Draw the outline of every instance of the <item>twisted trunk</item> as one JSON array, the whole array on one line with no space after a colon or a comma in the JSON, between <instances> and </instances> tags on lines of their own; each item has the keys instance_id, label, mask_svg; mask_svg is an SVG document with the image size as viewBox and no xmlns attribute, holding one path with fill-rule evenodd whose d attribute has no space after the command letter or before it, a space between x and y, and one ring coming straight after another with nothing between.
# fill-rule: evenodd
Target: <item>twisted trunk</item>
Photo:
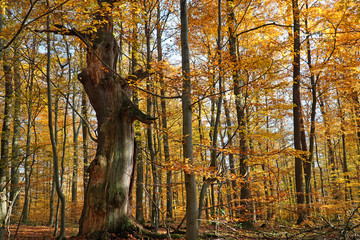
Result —
<instances>
[{"instance_id":1,"label":"twisted trunk","mask_svg":"<svg viewBox=\"0 0 360 240\"><path fill-rule=\"evenodd\" d=\"M88 235L93 233L106 231L114 233L133 232L134 226L128 216L128 201L130 182L133 169L134 136L133 121L137 119L145 123L150 123L153 119L142 113L130 99L132 93L127 83L135 77L124 79L115 73L119 50L113 34L111 15L100 16L107 19L107 23L97 26L97 35L90 38L92 45L87 50L87 68L82 71L78 77L82 84L96 113L98 124L98 144L95 158L89 166L89 179L79 230L79 235ZM148 75L140 72L134 74L136 78L143 78Z\"/></svg>"}]
</instances>

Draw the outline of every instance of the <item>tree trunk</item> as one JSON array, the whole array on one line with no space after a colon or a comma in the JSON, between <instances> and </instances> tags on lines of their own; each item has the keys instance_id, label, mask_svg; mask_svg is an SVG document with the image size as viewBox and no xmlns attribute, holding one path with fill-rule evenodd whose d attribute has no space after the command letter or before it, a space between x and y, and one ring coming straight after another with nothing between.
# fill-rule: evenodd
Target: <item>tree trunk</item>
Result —
<instances>
[{"instance_id":1,"label":"tree trunk","mask_svg":"<svg viewBox=\"0 0 360 240\"><path fill-rule=\"evenodd\" d=\"M83 153L84 173L83 178L84 196L85 198L86 193L89 176L88 172L89 162L89 148L88 129L88 125L87 127L88 119L88 110L86 93L82 91L81 96L82 94L82 104L81 102L82 108L81 106L82 118L83 118L81 122L82 126L82 133Z\"/></svg>"},{"instance_id":2,"label":"tree trunk","mask_svg":"<svg viewBox=\"0 0 360 240\"><path fill-rule=\"evenodd\" d=\"M319 99L320 110L323 117L324 124L325 130L325 134L327 151L328 163L330 166L330 178L329 183L330 181L330 187L332 195L335 199L338 198L338 193L336 185L337 185L336 180L336 176L335 169L336 171L335 160L335 151L333 146L331 134L330 129L330 120L328 115L327 114L326 103L323 98L322 95Z\"/></svg>"},{"instance_id":3,"label":"tree trunk","mask_svg":"<svg viewBox=\"0 0 360 240\"><path fill-rule=\"evenodd\" d=\"M226 120L227 130L228 144L227 144L229 149L232 149L233 145L232 142L233 134L231 129L232 125L229 108L228 104L226 99L224 99L224 107ZM237 189L237 184L235 179L231 181L231 188L232 196L231 207L230 216L234 216L235 210L238 206L237 202L236 202L238 197L236 189ZM234 155L231 151L229 154L229 169L232 176L236 176L235 165Z\"/></svg>"},{"instance_id":4,"label":"tree trunk","mask_svg":"<svg viewBox=\"0 0 360 240\"><path fill-rule=\"evenodd\" d=\"M58 206L56 209L56 216L54 215L55 207L55 195L56 191L55 176L52 170L52 176L53 174L51 187L50 202L49 206L50 205L49 209L50 213L49 216L49 220L48 225L50 226L54 225L54 216L56 217L55 221L56 219L55 225L59 224L58 223L57 219L58 211ZM55 94L54 107L54 138L56 146L58 142L58 127L59 99L59 95L57 94ZM57 231L57 228L54 230Z\"/></svg>"},{"instance_id":5,"label":"tree trunk","mask_svg":"<svg viewBox=\"0 0 360 240\"><path fill-rule=\"evenodd\" d=\"M169 138L168 130L167 115L167 106L165 98L164 100L165 92L164 77L160 68L159 79L161 85L160 94L163 98L161 100L161 119L163 135L163 141L164 159L166 163L170 162ZM166 174L166 219L173 219L172 194L172 171L168 170ZM157 36L156 40L157 44L158 61L160 64L163 60L162 45L162 36L161 19L161 15L160 2L157 9Z\"/></svg>"},{"instance_id":6,"label":"tree trunk","mask_svg":"<svg viewBox=\"0 0 360 240\"><path fill-rule=\"evenodd\" d=\"M50 135L50 139L52 147L53 157L53 171L57 193L61 202L61 227L58 239L65 239L65 197L61 189L59 181L58 161L58 157L54 132L53 126L52 113L52 98L51 94L50 71L50 60L51 54L50 33L47 33L47 62L46 75L47 85L48 115L48 124ZM47 28L49 31L50 25L49 27L50 20L48 15L47 22ZM49 6L49 1L47 0L47 6Z\"/></svg>"},{"instance_id":7,"label":"tree trunk","mask_svg":"<svg viewBox=\"0 0 360 240\"><path fill-rule=\"evenodd\" d=\"M0 225L2 226L6 213L7 209L7 196L6 191L7 185L7 170L9 158L10 131L12 114L11 115L12 109L12 102L13 96L12 98L13 90L13 79L10 61L5 56L6 52L5 51L2 59L3 61L3 68L5 79L5 95L4 114L2 130L1 139L1 146L0 169Z\"/></svg>"},{"instance_id":8,"label":"tree trunk","mask_svg":"<svg viewBox=\"0 0 360 240\"><path fill-rule=\"evenodd\" d=\"M96 113L98 124L98 142L95 159L90 163L89 172L90 176L79 227L79 235L86 235L106 231L114 233L130 232L134 230L134 226L131 221L127 212L128 206L130 181L133 170L134 136L133 121L137 119L145 123L151 123L154 119L142 113L130 99L132 92L128 84L137 77L141 79L149 75L142 72L137 72L135 77L131 76L125 79L116 74L116 65L118 58L118 46L113 34L113 24L111 14L103 10L100 2L100 10L96 17L106 21L96 25L97 31L93 37L86 37L93 47L87 49L87 67L77 76L83 85L93 107ZM110 4L114 1L108 0Z\"/></svg>"},{"instance_id":9,"label":"tree trunk","mask_svg":"<svg viewBox=\"0 0 360 240\"><path fill-rule=\"evenodd\" d=\"M183 156L186 164L190 167L194 163L193 156L192 131L192 114L191 91L190 66L189 40L188 37L188 23L187 0L180 0L181 37L181 52L182 60L183 82L182 102L183 118ZM186 240L198 240L198 223L197 219L198 215L197 194L195 175L190 169L189 171L185 171L186 204Z\"/></svg>"},{"instance_id":10,"label":"tree trunk","mask_svg":"<svg viewBox=\"0 0 360 240\"><path fill-rule=\"evenodd\" d=\"M218 89L220 93L219 97L216 104L217 108L216 111L215 122L213 116L214 116L213 111L216 102L212 99L212 105L211 124L210 128L213 129L212 134L210 133L210 138L212 142L210 157L210 169L214 175L217 167L216 161L218 153L217 148L218 135L220 122L222 103L223 103L222 84L222 66L221 68L222 60L222 53L221 55L222 47L222 21L221 10L222 12L221 4L221 0L218 0L218 35L217 44L219 71L219 77L218 81L219 85ZM203 184L199 198L199 207L198 211L199 211L198 217L199 221L198 222L200 226L204 201L209 183L211 183L215 180L210 177L210 178L205 179ZM216 89L214 85L214 90Z\"/></svg>"},{"instance_id":11,"label":"tree trunk","mask_svg":"<svg viewBox=\"0 0 360 240\"><path fill-rule=\"evenodd\" d=\"M293 49L294 53L293 60L293 113L294 135L294 141L295 149L299 151L303 150L302 149L301 138L301 114L300 107L301 109L300 86L300 23L300 18L299 13L298 0L292 0L294 32L294 40ZM299 153L295 158L295 184L296 192L297 212L298 216L297 223L299 224L303 222L305 217L303 208L304 200L303 173L303 163Z\"/></svg>"},{"instance_id":12,"label":"tree trunk","mask_svg":"<svg viewBox=\"0 0 360 240\"><path fill-rule=\"evenodd\" d=\"M27 104L27 111L28 117L27 115L26 132L26 147L25 151L26 155L24 161L24 167L25 189L25 194L23 207L22 214L22 222L27 222L28 218L29 203L30 181L30 175L32 170L30 162L31 146L31 129L33 125L33 104L34 100L33 91L34 76L35 66L32 64L30 67L30 76L29 80L27 84L26 96L28 96L26 100ZM33 45L31 51L31 60L34 60L35 56L34 52L36 48L35 38L33 38Z\"/></svg>"},{"instance_id":13,"label":"tree trunk","mask_svg":"<svg viewBox=\"0 0 360 240\"><path fill-rule=\"evenodd\" d=\"M77 200L78 180L79 157L78 159L79 146L79 142L78 138L80 129L80 125L78 128L76 120L77 118L77 110L76 98L77 92L76 88L76 84L74 81L73 85L72 100L72 111L73 143L73 169L71 191L71 197L72 195L71 201L76 204ZM67 42L66 41L66 45L67 59L69 64L68 67L68 80L70 84L72 77L71 55L69 51L69 47Z\"/></svg>"},{"instance_id":14,"label":"tree trunk","mask_svg":"<svg viewBox=\"0 0 360 240\"><path fill-rule=\"evenodd\" d=\"M307 57L308 62L307 62L310 74L310 79L312 98L311 112L310 121L309 147L309 154L307 160L304 164L305 191L306 197L306 203L307 205L311 204L311 195L312 191L311 186L311 178L313 161L314 149L315 131L316 126L315 122L317 103L317 81L315 81L315 76L313 72L312 59L311 53L310 38L310 33L308 27L308 19L306 15L305 22L305 29L307 37L306 39ZM308 4L306 1L306 9L308 9Z\"/></svg>"},{"instance_id":15,"label":"tree trunk","mask_svg":"<svg viewBox=\"0 0 360 240\"><path fill-rule=\"evenodd\" d=\"M143 204L144 192L145 185L144 184L144 164L143 155L142 142L141 129L140 122L136 121L135 125L134 156L136 163L136 204L135 208L136 214L136 219L137 223L143 224L145 223L144 216L144 208ZM133 41L131 47L131 68L130 72L132 75L135 74L137 69L139 68L138 63L138 53L139 49L138 30L136 18L137 18L136 13L132 13L133 15L134 21L133 25L132 32ZM139 107L139 103L138 94L137 90L134 90L133 95L133 101L135 106ZM135 6L132 7L135 9Z\"/></svg>"},{"instance_id":16,"label":"tree trunk","mask_svg":"<svg viewBox=\"0 0 360 240\"><path fill-rule=\"evenodd\" d=\"M240 78L240 73L238 67L236 46L237 44L237 39L235 34L236 28L235 15L233 7L235 2L232 0L227 0L227 3L229 11L228 17L229 39L229 49L230 59L234 66L233 73L233 79L235 100L235 104L237 116L237 121L239 128L239 134L240 142L239 146L240 150L240 175L242 176L243 180L240 193L242 211L241 212L245 216L241 216L245 221L247 225L252 225L249 214L251 207L248 201L250 197L249 180L249 167L247 163L247 151L246 128L246 124L245 113L246 107L245 105L246 97L242 91L242 88L244 84Z\"/></svg>"},{"instance_id":17,"label":"tree trunk","mask_svg":"<svg viewBox=\"0 0 360 240\"><path fill-rule=\"evenodd\" d=\"M154 150L153 137L153 133L152 128L150 125L147 129L147 145L150 157L152 175L153 177L152 195L151 214L151 225L153 229L156 234L158 232L160 212L159 210L160 206L160 198L159 193L160 195L159 178L159 172L158 167L156 161L156 155ZM150 68L151 58L151 46L150 39L151 41L150 24L150 20L146 20L145 23L146 47L146 70L150 72L151 66ZM147 111L147 115L152 115L154 102L152 96L148 95L146 99ZM146 82L146 87L147 91L151 92L153 91L152 86L151 79L148 78ZM144 1L144 8L148 11L146 4L146 1ZM147 15L151 15L151 12L146 12Z\"/></svg>"},{"instance_id":18,"label":"tree trunk","mask_svg":"<svg viewBox=\"0 0 360 240\"><path fill-rule=\"evenodd\" d=\"M15 194L19 191L19 178L20 156L20 148L19 144L20 138L20 119L21 97L21 83L19 71L20 71L19 65L19 61L18 44L16 44L15 49L13 66L14 76L14 104L13 108L14 112L13 119L13 131L12 148L11 171L11 183L10 196L9 200L12 202L14 199ZM15 199L15 203L13 205L14 210L17 210L17 199Z\"/></svg>"},{"instance_id":19,"label":"tree trunk","mask_svg":"<svg viewBox=\"0 0 360 240\"><path fill-rule=\"evenodd\" d=\"M339 113L341 121L341 134L342 150L343 162L342 160L343 165L343 169L344 177L346 181L345 186L345 201L352 200L353 200L352 192L352 188L350 183L350 179L348 167L347 154L346 148L345 121L344 112L340 99L339 95L338 97L337 95L337 101L339 109ZM338 95L338 91L337 94Z\"/></svg>"}]
</instances>

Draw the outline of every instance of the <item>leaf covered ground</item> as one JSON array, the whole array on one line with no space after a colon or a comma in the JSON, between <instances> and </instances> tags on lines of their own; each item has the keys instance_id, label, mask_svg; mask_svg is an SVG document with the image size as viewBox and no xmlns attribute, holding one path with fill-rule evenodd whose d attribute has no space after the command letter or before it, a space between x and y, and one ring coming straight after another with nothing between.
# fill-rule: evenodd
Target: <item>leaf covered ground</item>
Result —
<instances>
[{"instance_id":1,"label":"leaf covered ground","mask_svg":"<svg viewBox=\"0 0 360 240\"><path fill-rule=\"evenodd\" d=\"M321 239L343 239L345 240L360 239L360 230L359 226L337 226L326 224L319 226L311 226L307 225L297 226L286 226L282 225L272 226L264 224L257 226L252 229L241 229L230 224L223 224L219 225L209 224L207 225L203 224L200 229L200 235L201 239L226 240L234 239L235 240L275 239L291 239L295 240L304 239L312 240ZM57 238L53 236L54 228L55 227L27 225L22 225L17 229L18 225L10 225L5 232L5 239L15 239L24 240L28 239L41 240L52 240ZM78 229L75 227L70 228L66 228L66 237L72 239L76 240L85 239L76 237ZM181 234L174 234L171 239L185 239L185 235ZM166 236L166 229L160 228L158 232ZM129 235L126 239L141 239L139 236L133 236ZM110 239L124 239L115 235L109 235ZM149 239L148 237L143 237L142 239ZM167 239L163 237L158 239ZM8 236L10 232L10 238Z\"/></svg>"}]
</instances>

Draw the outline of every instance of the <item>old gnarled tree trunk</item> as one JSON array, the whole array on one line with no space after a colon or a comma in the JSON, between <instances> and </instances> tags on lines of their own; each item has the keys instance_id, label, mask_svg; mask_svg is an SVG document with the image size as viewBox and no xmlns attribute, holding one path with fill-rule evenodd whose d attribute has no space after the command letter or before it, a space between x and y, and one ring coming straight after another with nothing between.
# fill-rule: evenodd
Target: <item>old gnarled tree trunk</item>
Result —
<instances>
[{"instance_id":1,"label":"old gnarled tree trunk","mask_svg":"<svg viewBox=\"0 0 360 240\"><path fill-rule=\"evenodd\" d=\"M105 19L105 23L97 25L96 36L90 36L82 35L73 30L74 35L80 37L87 45L87 68L82 71L78 77L82 84L96 113L98 124L98 143L96 155L89 168L89 181L80 222L79 235L89 235L95 232L101 232L105 231L114 233L129 232L133 231L133 225L128 216L128 199L130 182L134 164L133 159L134 138L133 121L136 119L149 124L153 119L142 113L130 100L132 92L128 85L129 79L120 78L115 72L119 49L113 34L111 13L102 14L97 18ZM135 77L144 78L147 74L139 73ZM109 0L110 5L114 2Z\"/></svg>"}]
</instances>

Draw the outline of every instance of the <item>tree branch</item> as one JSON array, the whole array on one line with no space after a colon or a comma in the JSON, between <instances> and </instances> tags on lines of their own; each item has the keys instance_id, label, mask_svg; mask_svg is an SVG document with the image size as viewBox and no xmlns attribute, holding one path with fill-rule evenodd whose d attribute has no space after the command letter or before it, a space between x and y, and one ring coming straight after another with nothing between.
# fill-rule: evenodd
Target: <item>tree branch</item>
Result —
<instances>
[{"instance_id":1,"label":"tree branch","mask_svg":"<svg viewBox=\"0 0 360 240\"><path fill-rule=\"evenodd\" d=\"M289 25L286 25L278 24L274 22L270 23L267 23L253 28L246 30L243 31L237 34L236 36L239 36L246 33L262 28L267 26L271 26L286 27L290 28L293 26Z\"/></svg>"},{"instance_id":2,"label":"tree branch","mask_svg":"<svg viewBox=\"0 0 360 240\"><path fill-rule=\"evenodd\" d=\"M144 113L131 101L129 103L130 113L135 121L136 120L137 120L148 125L149 125L154 122L157 118L151 117L151 116Z\"/></svg>"},{"instance_id":3,"label":"tree branch","mask_svg":"<svg viewBox=\"0 0 360 240\"><path fill-rule=\"evenodd\" d=\"M67 0L58 5L41 15L33 19L26 23L26 21L28 18L35 5L39 0L35 0L31 5L25 17L21 23L20 27L18 30L8 43L0 49L0 53L1 53L11 45L15 40L24 28L28 26L32 23L47 15L51 13L65 4L71 0Z\"/></svg>"}]
</instances>

